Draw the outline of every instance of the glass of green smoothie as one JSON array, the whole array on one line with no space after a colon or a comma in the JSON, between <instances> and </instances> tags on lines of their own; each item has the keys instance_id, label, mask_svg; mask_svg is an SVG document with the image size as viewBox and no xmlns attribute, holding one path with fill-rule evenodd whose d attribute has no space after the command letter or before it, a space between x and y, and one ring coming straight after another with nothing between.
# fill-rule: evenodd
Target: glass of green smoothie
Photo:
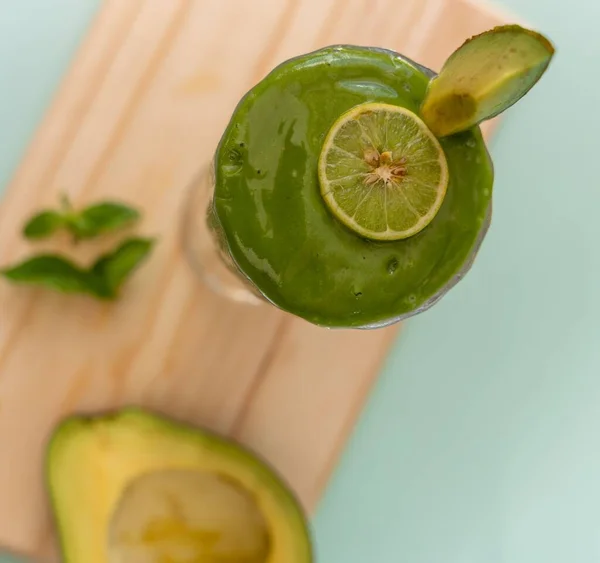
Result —
<instances>
[{"instance_id":1,"label":"glass of green smoothie","mask_svg":"<svg viewBox=\"0 0 600 563\"><path fill-rule=\"evenodd\" d=\"M400 54L383 49L343 45L324 48L283 62L241 99L220 141L213 160L193 183L186 205L184 243L191 266L212 289L238 301L269 304L325 327L376 328L395 323L426 310L442 297L469 271L490 224L494 167L477 124L501 112L527 92L547 68L554 49L544 37L517 26L503 26L471 39L450 57L439 75Z\"/></svg>"}]
</instances>

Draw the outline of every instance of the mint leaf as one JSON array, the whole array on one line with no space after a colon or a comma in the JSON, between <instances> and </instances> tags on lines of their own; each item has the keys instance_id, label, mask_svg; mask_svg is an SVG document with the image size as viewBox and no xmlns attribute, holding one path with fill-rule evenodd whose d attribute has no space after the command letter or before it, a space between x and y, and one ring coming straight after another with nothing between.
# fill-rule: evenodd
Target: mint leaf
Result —
<instances>
[{"instance_id":1,"label":"mint leaf","mask_svg":"<svg viewBox=\"0 0 600 563\"><path fill-rule=\"evenodd\" d=\"M49 254L36 256L17 265L0 271L3 276L16 283L41 285L65 293L76 293L91 294L100 298L111 298L110 292L105 287L104 280L85 270L80 268L68 260L56 255Z\"/></svg>"},{"instance_id":2,"label":"mint leaf","mask_svg":"<svg viewBox=\"0 0 600 563\"><path fill-rule=\"evenodd\" d=\"M45 210L32 217L23 228L23 234L30 239L40 239L49 237L61 228L66 228L73 236L75 240L90 239L105 233L113 231L131 224L140 219L141 215L136 209L119 202L107 201L92 205L80 211L74 210L67 194L62 194L60 202L60 210Z\"/></svg>"},{"instance_id":3,"label":"mint leaf","mask_svg":"<svg viewBox=\"0 0 600 563\"><path fill-rule=\"evenodd\" d=\"M34 240L44 239L50 236L65 225L65 220L62 214L55 211L47 210L39 213L30 218L23 228L23 233L26 238Z\"/></svg>"},{"instance_id":4,"label":"mint leaf","mask_svg":"<svg viewBox=\"0 0 600 563\"><path fill-rule=\"evenodd\" d=\"M0 275L15 283L39 285L65 293L75 293L91 295L100 299L115 299L118 295L119 289L126 280L141 264L148 256L154 244L154 239L132 238L125 241L113 251L102 256L89 268L80 267L69 260L58 255L50 254L37 255L17 265L0 270Z\"/></svg>"},{"instance_id":5,"label":"mint leaf","mask_svg":"<svg viewBox=\"0 0 600 563\"><path fill-rule=\"evenodd\" d=\"M116 296L121 286L134 270L138 268L147 257L151 251L155 242L153 239L140 238L131 238L122 243L117 249L100 257L93 266L90 271L104 281L105 285L112 294Z\"/></svg>"},{"instance_id":6,"label":"mint leaf","mask_svg":"<svg viewBox=\"0 0 600 563\"><path fill-rule=\"evenodd\" d=\"M87 207L80 212L70 212L68 216L68 227L77 239L93 238L101 234L119 229L135 222L140 219L140 214L137 210L122 203L107 201Z\"/></svg>"}]
</instances>

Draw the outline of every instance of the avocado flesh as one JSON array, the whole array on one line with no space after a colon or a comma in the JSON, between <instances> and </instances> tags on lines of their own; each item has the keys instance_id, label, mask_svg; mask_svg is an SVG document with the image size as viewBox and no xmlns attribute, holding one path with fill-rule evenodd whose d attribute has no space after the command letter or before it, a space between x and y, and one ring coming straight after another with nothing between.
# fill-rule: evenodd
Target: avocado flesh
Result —
<instances>
[{"instance_id":1,"label":"avocado flesh","mask_svg":"<svg viewBox=\"0 0 600 563\"><path fill-rule=\"evenodd\" d=\"M143 474L126 487L111 518L108 535L110 563L263 563L268 559L270 548L269 527L252 495L232 480L215 473L198 471L172 469Z\"/></svg>"},{"instance_id":2,"label":"avocado flesh","mask_svg":"<svg viewBox=\"0 0 600 563\"><path fill-rule=\"evenodd\" d=\"M130 407L118 413L95 417L72 417L63 422L54 433L49 448L47 461L48 482L65 563L114 563L115 555L108 542L114 517L123 505L124 493L140 482L142 476L182 472L203 477L205 490L211 478L215 478L248 495L256 506L265 524L268 549L253 551L246 560L256 563L307 563L312 563L311 544L304 515L297 502L279 478L263 463L238 445L206 432ZM203 509L198 517L205 518L207 509ZM222 559L228 563L238 563L235 559ZM206 562L220 561L208 558Z\"/></svg>"},{"instance_id":3,"label":"avocado flesh","mask_svg":"<svg viewBox=\"0 0 600 563\"><path fill-rule=\"evenodd\" d=\"M420 111L423 120L438 138L464 131L501 113L521 99L538 81L546 70L554 54L554 47L547 38L536 32L513 24L497 27L469 39L448 58L437 77L431 80Z\"/></svg>"}]
</instances>

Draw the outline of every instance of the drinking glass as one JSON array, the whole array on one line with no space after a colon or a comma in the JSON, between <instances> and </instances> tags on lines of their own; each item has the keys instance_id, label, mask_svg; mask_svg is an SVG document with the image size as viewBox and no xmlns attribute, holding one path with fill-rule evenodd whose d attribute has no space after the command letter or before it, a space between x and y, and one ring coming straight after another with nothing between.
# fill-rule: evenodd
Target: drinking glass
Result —
<instances>
[{"instance_id":1,"label":"drinking glass","mask_svg":"<svg viewBox=\"0 0 600 563\"><path fill-rule=\"evenodd\" d=\"M214 163L206 163L194 179L188 189L185 205L183 223L183 245L186 257L193 271L206 286L216 293L236 302L254 306L258 305L277 306L268 300L236 264L228 251L226 240L220 240L218 229L214 228L213 194L215 186ZM379 328L393 324L425 311L439 300L464 277L471 267L491 223L491 202L485 220L481 225L476 241L458 272L443 286L425 302L413 310L372 324L368 324L357 328L370 329ZM434 72L392 51L393 56L399 57L418 68L424 73L432 78L436 76Z\"/></svg>"}]
</instances>

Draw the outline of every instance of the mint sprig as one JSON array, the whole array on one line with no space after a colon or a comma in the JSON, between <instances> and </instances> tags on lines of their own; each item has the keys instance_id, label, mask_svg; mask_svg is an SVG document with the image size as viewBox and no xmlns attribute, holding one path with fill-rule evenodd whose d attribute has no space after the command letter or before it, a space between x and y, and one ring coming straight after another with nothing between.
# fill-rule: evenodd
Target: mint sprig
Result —
<instances>
[{"instance_id":1,"label":"mint sprig","mask_svg":"<svg viewBox=\"0 0 600 563\"><path fill-rule=\"evenodd\" d=\"M24 236L31 240L39 240L47 238L62 229L68 230L76 241L94 238L98 236L131 225L141 218L139 211L121 202L107 201L92 205L78 211L73 208L67 196L63 195L61 201L61 210L44 210L36 214L28 220L23 229Z\"/></svg>"},{"instance_id":2,"label":"mint sprig","mask_svg":"<svg viewBox=\"0 0 600 563\"><path fill-rule=\"evenodd\" d=\"M152 249L155 241L151 238L129 238L112 251L99 257L89 268L82 267L59 255L51 254L40 254L12 267L0 270L0 274L15 283L38 285L65 293L86 294L105 300L113 300L117 298L122 286L134 271L146 260Z\"/></svg>"}]
</instances>

